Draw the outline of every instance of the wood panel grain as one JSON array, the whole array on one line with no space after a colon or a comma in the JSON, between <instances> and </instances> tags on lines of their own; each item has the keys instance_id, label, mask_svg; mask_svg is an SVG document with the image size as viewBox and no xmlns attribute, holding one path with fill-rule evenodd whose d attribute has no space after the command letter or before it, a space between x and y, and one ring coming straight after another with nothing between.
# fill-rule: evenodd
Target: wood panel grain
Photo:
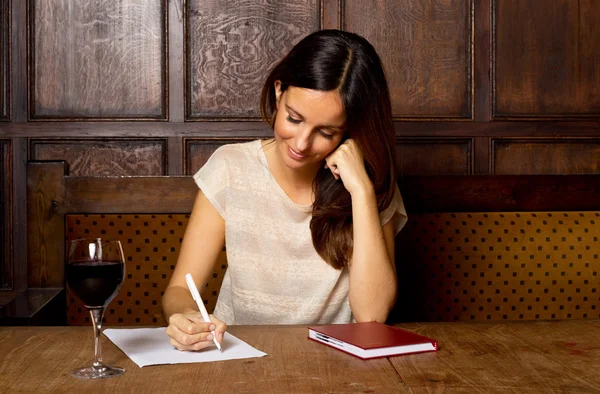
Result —
<instances>
[{"instance_id":1,"label":"wood panel grain","mask_svg":"<svg viewBox=\"0 0 600 394\"><path fill-rule=\"evenodd\" d=\"M10 252L12 249L11 245L12 241L10 236L11 232L10 207L12 203L11 195L12 171L10 163L10 140L0 140L0 290L11 290L13 287L13 272L12 257Z\"/></svg>"},{"instance_id":2,"label":"wood panel grain","mask_svg":"<svg viewBox=\"0 0 600 394\"><path fill-rule=\"evenodd\" d=\"M29 0L30 76L30 119L78 118L129 118L166 119L166 112L166 0L156 1L134 0L99 0L80 2L68 0Z\"/></svg>"},{"instance_id":3,"label":"wood panel grain","mask_svg":"<svg viewBox=\"0 0 600 394\"><path fill-rule=\"evenodd\" d=\"M597 22L600 16L600 2L593 0L559 0L541 3L537 0L493 0L494 66L493 91L494 118L504 118L600 117L600 51L600 26Z\"/></svg>"},{"instance_id":4,"label":"wood panel grain","mask_svg":"<svg viewBox=\"0 0 600 394\"><path fill-rule=\"evenodd\" d=\"M64 212L73 213L134 213L161 214L182 213L187 214L191 212L198 189L192 178L188 176L174 176L162 177L64 177L65 189Z\"/></svg>"},{"instance_id":5,"label":"wood panel grain","mask_svg":"<svg viewBox=\"0 0 600 394\"><path fill-rule=\"evenodd\" d=\"M201 138L187 138L184 140L185 160L185 174L192 175L196 173L207 161L214 151L223 145L227 144L247 142L259 138Z\"/></svg>"},{"instance_id":6,"label":"wood panel grain","mask_svg":"<svg viewBox=\"0 0 600 394\"><path fill-rule=\"evenodd\" d=\"M468 119L472 118L472 44L473 40L472 1L452 1L430 0L421 1L403 0L376 0L372 1L346 1L344 8L344 29L363 35L375 46L384 64L392 99L393 114L397 118L447 118Z\"/></svg>"},{"instance_id":7,"label":"wood panel grain","mask_svg":"<svg viewBox=\"0 0 600 394\"><path fill-rule=\"evenodd\" d=\"M9 119L10 117L10 65L10 41L9 34L10 30L9 17L9 1L3 1L0 5L0 121Z\"/></svg>"},{"instance_id":8,"label":"wood panel grain","mask_svg":"<svg viewBox=\"0 0 600 394\"><path fill-rule=\"evenodd\" d=\"M65 186L64 177L65 167L64 163L54 162L56 163L28 163L27 168L27 205L28 209L27 220L27 249L28 253L27 264L28 287L64 287L64 265L65 261L64 234L64 222L63 218Z\"/></svg>"},{"instance_id":9,"label":"wood panel grain","mask_svg":"<svg viewBox=\"0 0 600 394\"><path fill-rule=\"evenodd\" d=\"M417 138L399 138L396 146L398 169L398 175L468 175L473 173L472 156L473 158L473 144L471 139L433 139Z\"/></svg>"},{"instance_id":10,"label":"wood panel grain","mask_svg":"<svg viewBox=\"0 0 600 394\"><path fill-rule=\"evenodd\" d=\"M320 0L271 1L265 0L191 0L187 2L186 23L187 111L187 119L210 118L237 118L258 117L258 107L260 92L269 70L303 37L320 28Z\"/></svg>"},{"instance_id":11,"label":"wood panel grain","mask_svg":"<svg viewBox=\"0 0 600 394\"><path fill-rule=\"evenodd\" d=\"M600 174L600 138L563 138L549 139L545 138L531 139L504 138L502 139L492 139L492 170L494 174L505 175L546 174Z\"/></svg>"},{"instance_id":12,"label":"wood panel grain","mask_svg":"<svg viewBox=\"0 0 600 394\"><path fill-rule=\"evenodd\" d=\"M167 139L144 140L140 139L112 139L108 140L96 139L31 139L29 156L30 160L63 160L67 162L70 176L114 176L167 175Z\"/></svg>"}]
</instances>

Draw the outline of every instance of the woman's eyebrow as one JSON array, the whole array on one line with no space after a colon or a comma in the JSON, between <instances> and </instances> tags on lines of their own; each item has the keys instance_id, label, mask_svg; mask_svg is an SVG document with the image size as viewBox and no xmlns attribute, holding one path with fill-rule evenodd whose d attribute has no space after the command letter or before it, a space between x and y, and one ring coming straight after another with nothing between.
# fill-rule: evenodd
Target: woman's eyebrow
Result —
<instances>
[{"instance_id":1,"label":"woman's eyebrow","mask_svg":"<svg viewBox=\"0 0 600 394\"><path fill-rule=\"evenodd\" d=\"M287 104L286 105L285 104L286 108L289 112L291 112L295 115L303 119L305 118L298 112L292 108Z\"/></svg>"},{"instance_id":2,"label":"woman's eyebrow","mask_svg":"<svg viewBox=\"0 0 600 394\"><path fill-rule=\"evenodd\" d=\"M302 120L305 118L298 112L292 108L287 104L286 105L286 109L290 112L295 116L300 118ZM320 128L324 128L329 129L336 130L340 131L343 130L343 124L342 126L330 125L321 125Z\"/></svg>"}]
</instances>

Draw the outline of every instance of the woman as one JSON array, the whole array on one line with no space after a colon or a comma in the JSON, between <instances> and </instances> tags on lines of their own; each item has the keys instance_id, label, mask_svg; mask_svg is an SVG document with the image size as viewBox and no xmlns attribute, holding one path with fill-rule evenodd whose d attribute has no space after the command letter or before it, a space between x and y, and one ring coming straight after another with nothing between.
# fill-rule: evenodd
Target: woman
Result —
<instances>
[{"instance_id":1,"label":"woman","mask_svg":"<svg viewBox=\"0 0 600 394\"><path fill-rule=\"evenodd\" d=\"M169 322L167 332L173 345L181 350L198 350L212 344L212 329L220 342L228 324L316 324L373 321L384 322L395 301L397 289L394 260L394 236L406 222L406 214L395 181L395 143L389 92L379 57L367 40L355 34L334 30L323 30L307 36L273 69L266 81L261 96L261 115L274 129L274 139L220 147L193 178L200 187L183 241L177 265L163 299L163 311ZM186 286L184 275L190 272L198 284L206 283L220 251L226 243L228 266L211 323L204 323Z\"/></svg>"}]
</instances>

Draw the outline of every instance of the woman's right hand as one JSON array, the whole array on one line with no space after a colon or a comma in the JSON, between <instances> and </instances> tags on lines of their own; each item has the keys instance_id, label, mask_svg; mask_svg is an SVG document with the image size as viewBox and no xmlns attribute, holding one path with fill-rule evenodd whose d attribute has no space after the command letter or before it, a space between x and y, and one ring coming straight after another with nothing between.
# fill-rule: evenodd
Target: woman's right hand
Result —
<instances>
[{"instance_id":1,"label":"woman's right hand","mask_svg":"<svg viewBox=\"0 0 600 394\"><path fill-rule=\"evenodd\" d=\"M194 312L190 313L177 313L170 316L169 323L165 333L170 336L170 343L179 350L186 351L197 351L209 346L214 345L212 332L213 330L218 343L222 343L224 334L227 328L226 324L215 317L211 314L210 316L212 323L206 323L199 312Z\"/></svg>"}]
</instances>

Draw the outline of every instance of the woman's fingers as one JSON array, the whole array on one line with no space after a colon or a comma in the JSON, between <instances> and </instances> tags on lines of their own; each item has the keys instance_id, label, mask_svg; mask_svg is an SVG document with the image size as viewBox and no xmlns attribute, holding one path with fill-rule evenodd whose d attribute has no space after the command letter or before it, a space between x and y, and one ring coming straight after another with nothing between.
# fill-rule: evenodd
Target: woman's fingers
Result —
<instances>
[{"instance_id":1,"label":"woman's fingers","mask_svg":"<svg viewBox=\"0 0 600 394\"><path fill-rule=\"evenodd\" d=\"M195 312L194 314L176 314L172 315L169 319L169 326L173 325L182 331L188 334L196 334L201 332L212 331L217 327L213 323L209 323L204 321L199 313L196 316Z\"/></svg>"},{"instance_id":2,"label":"woman's fingers","mask_svg":"<svg viewBox=\"0 0 600 394\"><path fill-rule=\"evenodd\" d=\"M167 333L170 337L170 343L175 347L180 350L186 350L188 351L199 350L211 345L213 335L209 332L203 332L195 334L189 334L180 330L170 325L167 329Z\"/></svg>"},{"instance_id":3,"label":"woman's fingers","mask_svg":"<svg viewBox=\"0 0 600 394\"><path fill-rule=\"evenodd\" d=\"M214 332L216 336L217 341L220 343L222 342L224 334L227 329L227 325L211 314L209 316L211 320L216 327L215 326Z\"/></svg>"},{"instance_id":4,"label":"woman's fingers","mask_svg":"<svg viewBox=\"0 0 600 394\"><path fill-rule=\"evenodd\" d=\"M325 160L326 163L324 167L329 169L336 180L339 179L339 172L336 162L337 164L334 154L329 155Z\"/></svg>"},{"instance_id":5,"label":"woman's fingers","mask_svg":"<svg viewBox=\"0 0 600 394\"><path fill-rule=\"evenodd\" d=\"M170 337L170 343L179 350L192 351L200 350L212 344L213 338L212 330L213 332L219 325L212 322L208 323L204 321L201 317L194 314L174 314L169 319L169 324L166 330L167 335ZM223 330L226 329L226 325L215 318ZM222 338L223 332L218 333L216 331L217 339Z\"/></svg>"}]
</instances>

